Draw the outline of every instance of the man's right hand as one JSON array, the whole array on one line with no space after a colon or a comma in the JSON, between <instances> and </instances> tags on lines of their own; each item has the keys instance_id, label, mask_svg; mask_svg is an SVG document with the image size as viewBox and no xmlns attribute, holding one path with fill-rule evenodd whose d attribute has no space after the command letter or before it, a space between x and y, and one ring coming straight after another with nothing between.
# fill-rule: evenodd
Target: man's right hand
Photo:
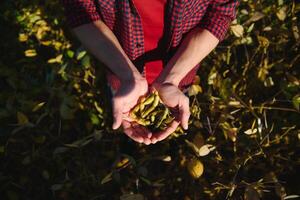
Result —
<instances>
[{"instance_id":1,"label":"man's right hand","mask_svg":"<svg viewBox=\"0 0 300 200\"><path fill-rule=\"evenodd\" d=\"M150 139L152 135L147 129L130 120L129 113L132 108L137 104L140 97L146 95L148 91L148 85L146 79L140 75L135 77L131 80L125 80L121 81L121 86L113 97L112 101L114 122L113 123L113 129L118 129L122 123L125 134L132 139L137 142L141 143L150 144L151 140Z\"/></svg>"},{"instance_id":2,"label":"man's right hand","mask_svg":"<svg viewBox=\"0 0 300 200\"><path fill-rule=\"evenodd\" d=\"M147 93L148 89L147 81L142 76L128 57L113 32L100 20L80 26L73 29L74 32L81 42L95 57L106 65L121 81L121 86L113 98L113 110L114 120L113 129L119 128L121 124L123 124L124 132L131 138L136 141L141 143L150 144L150 140L147 136L151 137L152 134L143 127L136 125L136 123L125 120L126 119L130 119L128 115L130 110L137 104L139 98Z\"/></svg>"}]
</instances>

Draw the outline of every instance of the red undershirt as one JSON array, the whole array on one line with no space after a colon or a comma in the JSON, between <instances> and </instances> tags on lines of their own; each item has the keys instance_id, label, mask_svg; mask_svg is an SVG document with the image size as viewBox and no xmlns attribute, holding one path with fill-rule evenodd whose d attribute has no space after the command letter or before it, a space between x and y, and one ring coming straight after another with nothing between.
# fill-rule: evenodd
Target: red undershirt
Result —
<instances>
[{"instance_id":1,"label":"red undershirt","mask_svg":"<svg viewBox=\"0 0 300 200\"><path fill-rule=\"evenodd\" d=\"M137 10L142 21L143 30L144 34L144 45L145 53L152 51L154 52L154 56L151 56L145 60L145 70L144 70L146 78L150 85L160 73L163 68L163 62L159 57L163 51L160 47L159 49L158 44L163 35L164 25L164 15L165 7L167 0L134 0L134 5Z\"/></svg>"},{"instance_id":2,"label":"red undershirt","mask_svg":"<svg viewBox=\"0 0 300 200\"><path fill-rule=\"evenodd\" d=\"M165 7L168 0L133 0L135 8L136 8L142 22L143 31L144 35L144 45L145 53L141 56L141 60L144 61L144 71L145 77L149 85L158 77L163 68L163 64L162 57L164 50L164 46L159 46L159 42L163 35L164 29L164 21ZM186 77L182 79L178 87L182 88L191 84L196 74L198 66L189 72ZM120 83L112 73L108 73L108 80L113 89L116 90L120 87Z\"/></svg>"}]
</instances>

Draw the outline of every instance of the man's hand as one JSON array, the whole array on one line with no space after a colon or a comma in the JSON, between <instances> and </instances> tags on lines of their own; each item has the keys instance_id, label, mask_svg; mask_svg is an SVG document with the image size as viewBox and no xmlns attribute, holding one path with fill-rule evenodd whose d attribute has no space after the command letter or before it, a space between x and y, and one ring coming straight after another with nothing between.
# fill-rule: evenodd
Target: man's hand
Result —
<instances>
[{"instance_id":1,"label":"man's hand","mask_svg":"<svg viewBox=\"0 0 300 200\"><path fill-rule=\"evenodd\" d=\"M134 80L125 80L121 81L121 86L114 96L112 100L113 112L114 123L113 124L113 129L118 129L123 124L124 133L129 137L135 141L141 143L149 144L151 143L150 139L152 134L145 128L141 126L136 123L131 121L129 114L130 110L136 105L140 97L145 95L148 91L148 85L146 79L141 76L135 76Z\"/></svg>"},{"instance_id":2,"label":"man's hand","mask_svg":"<svg viewBox=\"0 0 300 200\"><path fill-rule=\"evenodd\" d=\"M164 104L173 110L174 110L175 114L177 114L176 119L172 122L168 128L163 131L156 133L152 135L151 140L152 143L157 143L155 142L163 140L166 138L175 131L179 124L186 130L188 129L188 121L190 116L189 103L189 98L186 96L184 94L178 87L170 83L164 83L160 85L158 84L153 86L158 92L159 95Z\"/></svg>"}]
</instances>

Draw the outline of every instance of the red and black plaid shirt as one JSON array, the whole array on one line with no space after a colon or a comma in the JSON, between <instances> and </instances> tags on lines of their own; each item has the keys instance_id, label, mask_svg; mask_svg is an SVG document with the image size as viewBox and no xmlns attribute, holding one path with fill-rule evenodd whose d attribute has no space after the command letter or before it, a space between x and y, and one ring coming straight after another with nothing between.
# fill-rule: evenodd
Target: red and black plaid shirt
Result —
<instances>
[{"instance_id":1,"label":"red and black plaid shirt","mask_svg":"<svg viewBox=\"0 0 300 200\"><path fill-rule=\"evenodd\" d=\"M144 54L144 42L142 24L141 20L134 5L132 0L62 0L66 13L68 23L72 28L98 20L102 20L115 34L124 50L131 60L135 60ZM171 50L176 48L180 43L185 33L196 27L200 27L209 31L221 41L223 40L232 20L236 17L236 11L239 1L237 0L168 0L165 18L164 43L166 51L166 57L170 58Z\"/></svg>"}]
</instances>

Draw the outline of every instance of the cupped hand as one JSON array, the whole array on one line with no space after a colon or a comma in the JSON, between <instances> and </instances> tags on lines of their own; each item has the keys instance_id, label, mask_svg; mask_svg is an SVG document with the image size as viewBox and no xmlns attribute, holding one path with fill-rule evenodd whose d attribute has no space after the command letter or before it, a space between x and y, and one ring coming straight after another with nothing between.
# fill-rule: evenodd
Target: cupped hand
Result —
<instances>
[{"instance_id":1,"label":"cupped hand","mask_svg":"<svg viewBox=\"0 0 300 200\"><path fill-rule=\"evenodd\" d=\"M177 115L174 121L164 130L160 132L153 134L152 133L151 142L153 143L157 143L155 142L163 140L166 138L175 131L177 127L181 124L181 125L186 131L188 128L188 121L190 116L189 103L189 98L186 96L184 94L177 86L170 83L164 83L162 84L154 84L153 87L157 90L160 97L163 103L172 110L173 110L173 114Z\"/></svg>"},{"instance_id":2,"label":"cupped hand","mask_svg":"<svg viewBox=\"0 0 300 200\"><path fill-rule=\"evenodd\" d=\"M117 129L122 125L125 134L132 139L137 142L141 143L150 144L151 140L149 139L152 135L150 131L149 131L144 127L134 122L130 119L129 114L130 110L136 105L140 97L145 95L148 91L148 85L146 79L142 77L138 77L128 81L122 81L120 87L112 99L113 112L113 116L114 120L112 128Z\"/></svg>"}]
</instances>

